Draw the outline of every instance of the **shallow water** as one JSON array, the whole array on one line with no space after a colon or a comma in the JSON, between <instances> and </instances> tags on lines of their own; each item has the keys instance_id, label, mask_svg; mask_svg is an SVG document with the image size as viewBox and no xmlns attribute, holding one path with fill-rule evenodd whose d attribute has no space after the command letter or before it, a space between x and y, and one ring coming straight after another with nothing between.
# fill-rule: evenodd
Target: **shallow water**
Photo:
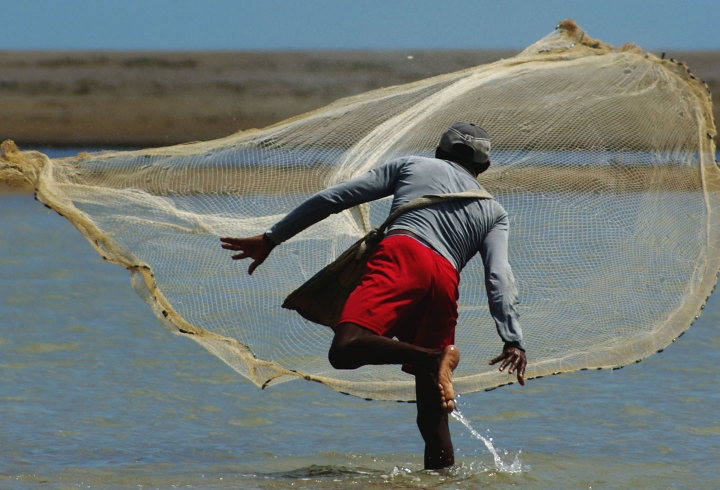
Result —
<instances>
[{"instance_id":1,"label":"shallow water","mask_svg":"<svg viewBox=\"0 0 720 490\"><path fill-rule=\"evenodd\" d=\"M715 382L720 370L720 296L713 296L695 326L662 353L618 371L582 372L529 381L524 389L516 384L490 392L461 395L458 407L477 433L488 440L503 464L499 465L486 444L455 419L452 423L458 466L442 473L422 471L422 442L414 424L415 405L385 402L369 402L336 393L321 385L298 380L260 391L192 341L168 333L129 285L129 271L103 262L81 235L64 219L20 193L0 196L0 488L272 488L605 488L718 488L720 480L720 393Z\"/></svg>"}]
</instances>

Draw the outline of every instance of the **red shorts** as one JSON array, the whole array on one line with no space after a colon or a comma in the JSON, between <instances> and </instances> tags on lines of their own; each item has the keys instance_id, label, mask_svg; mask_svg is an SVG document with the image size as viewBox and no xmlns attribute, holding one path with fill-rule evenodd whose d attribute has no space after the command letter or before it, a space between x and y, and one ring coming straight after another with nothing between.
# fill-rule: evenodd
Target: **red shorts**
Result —
<instances>
[{"instance_id":1,"label":"red shorts","mask_svg":"<svg viewBox=\"0 0 720 490\"><path fill-rule=\"evenodd\" d=\"M354 323L386 337L393 338L426 348L437 349L453 344L456 324L459 274L451 263L432 249L413 238L405 235L392 235L382 240L367 263L367 270L354 291L350 294L338 323L349 322Z\"/></svg>"}]
</instances>

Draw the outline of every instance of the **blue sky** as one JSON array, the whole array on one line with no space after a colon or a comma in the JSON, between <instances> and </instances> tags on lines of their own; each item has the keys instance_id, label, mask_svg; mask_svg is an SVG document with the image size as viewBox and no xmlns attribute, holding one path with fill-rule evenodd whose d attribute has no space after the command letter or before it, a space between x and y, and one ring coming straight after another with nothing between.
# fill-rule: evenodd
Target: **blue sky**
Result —
<instances>
[{"instance_id":1,"label":"blue sky","mask_svg":"<svg viewBox=\"0 0 720 490\"><path fill-rule=\"evenodd\" d=\"M0 49L78 49L205 50L346 49L401 50L438 48L443 49L523 48L550 32L561 19L572 18L591 36L617 46L632 41L648 50L720 49L720 6L717 0L654 1L612 0L593 1L579 0L453 0L257 0L0 0L3 23L0 33Z\"/></svg>"}]
</instances>

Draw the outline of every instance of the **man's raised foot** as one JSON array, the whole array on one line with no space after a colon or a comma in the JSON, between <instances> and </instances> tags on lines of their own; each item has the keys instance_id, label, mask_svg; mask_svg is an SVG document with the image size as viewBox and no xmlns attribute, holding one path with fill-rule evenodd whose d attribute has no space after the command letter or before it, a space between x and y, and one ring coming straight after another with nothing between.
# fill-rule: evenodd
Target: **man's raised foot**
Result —
<instances>
[{"instance_id":1,"label":"man's raised foot","mask_svg":"<svg viewBox=\"0 0 720 490\"><path fill-rule=\"evenodd\" d=\"M459 363L460 357L459 351L455 345L448 345L441 353L437 375L438 386L440 395L440 401L442 409L447 413L451 413L455 408L455 395L452 383L452 375Z\"/></svg>"}]
</instances>

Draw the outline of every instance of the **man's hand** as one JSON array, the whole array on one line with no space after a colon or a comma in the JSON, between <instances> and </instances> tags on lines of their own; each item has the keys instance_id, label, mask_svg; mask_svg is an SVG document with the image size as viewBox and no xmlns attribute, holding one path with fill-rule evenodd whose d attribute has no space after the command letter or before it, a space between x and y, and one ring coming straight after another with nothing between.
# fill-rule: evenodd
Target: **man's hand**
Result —
<instances>
[{"instance_id":1,"label":"man's hand","mask_svg":"<svg viewBox=\"0 0 720 490\"><path fill-rule=\"evenodd\" d=\"M248 272L251 275L255 269L265 261L275 246L275 245L265 234L247 238L232 238L228 237L220 238L223 250L224 249L242 252L231 257L236 260L252 257L253 261L249 267Z\"/></svg>"},{"instance_id":2,"label":"man's hand","mask_svg":"<svg viewBox=\"0 0 720 490\"><path fill-rule=\"evenodd\" d=\"M505 368L509 366L508 374L513 374L516 370L517 374L517 379L521 386L525 386L525 370L527 363L525 352L519 348L511 345L505 344L502 354L491 360L488 364L493 365L502 361L498 371L504 371Z\"/></svg>"}]
</instances>

